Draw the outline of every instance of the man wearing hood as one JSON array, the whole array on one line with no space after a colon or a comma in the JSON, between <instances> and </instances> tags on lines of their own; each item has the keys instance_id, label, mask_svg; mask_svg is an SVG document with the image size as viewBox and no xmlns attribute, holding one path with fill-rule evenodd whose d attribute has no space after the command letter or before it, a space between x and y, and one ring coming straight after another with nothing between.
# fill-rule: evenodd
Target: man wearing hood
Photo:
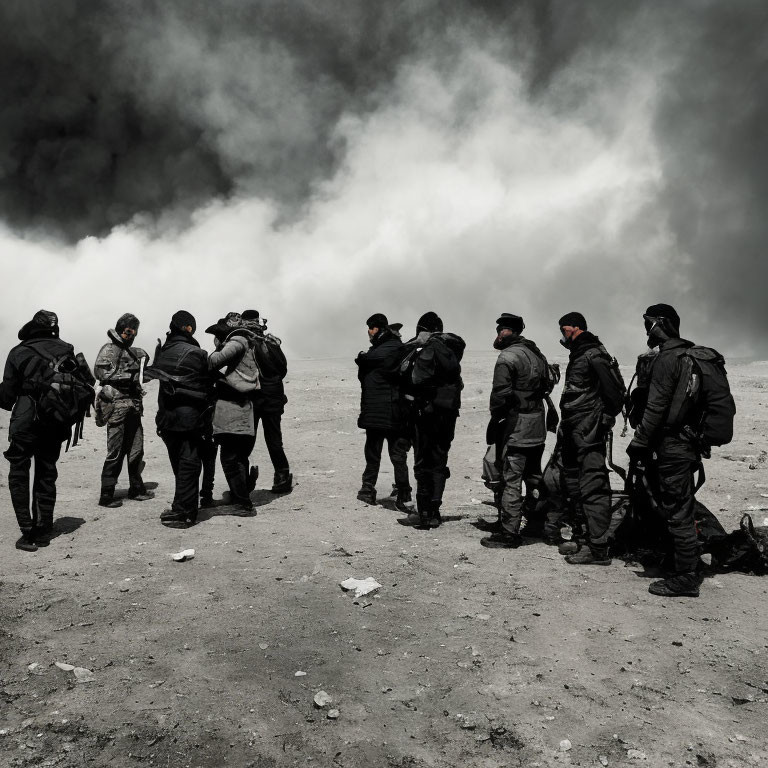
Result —
<instances>
[{"instance_id":1,"label":"man wearing hood","mask_svg":"<svg viewBox=\"0 0 768 768\"><path fill-rule=\"evenodd\" d=\"M283 382L287 374L288 367L286 358L281 346L281 339L268 332L266 318L261 318L258 310L250 309L244 311L241 316L242 326L255 334L255 343L253 348L260 371L260 388L252 393L254 408L254 431L258 432L259 421L262 425L264 439L274 471L273 484L270 490L275 494L291 493L293 486L293 478L283 444L281 421L287 399Z\"/></svg>"},{"instance_id":2,"label":"man wearing hood","mask_svg":"<svg viewBox=\"0 0 768 768\"><path fill-rule=\"evenodd\" d=\"M443 332L443 321L435 312L429 311L422 315L416 326L417 336L406 343L400 370L401 389L411 405L412 435L414 450L414 474L417 486L416 499L417 510L398 520L400 524L425 529L438 527L442 524L441 507L446 482L451 473L447 464L461 403L462 380L460 363L465 346L465 341L455 334Z\"/></svg>"},{"instance_id":3,"label":"man wearing hood","mask_svg":"<svg viewBox=\"0 0 768 768\"><path fill-rule=\"evenodd\" d=\"M168 527L185 528L197 522L199 483L202 462L200 450L204 432L211 420L211 380L209 374L207 356L193 336L196 328L195 317L186 311L181 310L173 314L165 342L157 349L153 365L146 370L147 377L160 380L156 421L158 433L165 443L175 478L175 492L172 506L161 514L161 522Z\"/></svg>"},{"instance_id":4,"label":"man wearing hood","mask_svg":"<svg viewBox=\"0 0 768 768\"><path fill-rule=\"evenodd\" d=\"M700 448L687 420L682 424L668 423L672 403L682 375L682 352L695 345L679 336L680 318L674 308L665 303L649 306L644 316L649 348L659 350L650 368L647 398L640 422L627 449L631 460L653 474L652 481L659 493L658 508L667 525L672 542L674 557L674 574L667 578L649 584L649 593L665 597L698 596L701 580L697 571L700 557L700 546L697 535L694 514L695 499L694 471L701 466Z\"/></svg>"},{"instance_id":5,"label":"man wearing hood","mask_svg":"<svg viewBox=\"0 0 768 768\"><path fill-rule=\"evenodd\" d=\"M97 420L107 426L107 454L101 476L101 491L99 501L100 506L112 508L120 507L123 502L114 498L115 488L126 457L129 483L128 498L142 502L153 497L145 488L142 477L144 452L142 419L144 390L141 375L148 356L144 350L133 345L140 324L138 318L130 313L124 313L117 321L114 329L107 332L110 341L101 347L95 362L94 373L101 386L96 405Z\"/></svg>"},{"instance_id":6,"label":"man wearing hood","mask_svg":"<svg viewBox=\"0 0 768 768\"><path fill-rule=\"evenodd\" d=\"M560 406L561 413L562 457L565 483L571 505L578 507L586 521L588 545L566 556L566 561L571 564L610 565L608 533L611 511L611 492L606 460L606 439L623 404L624 391L616 362L608 353L597 336L588 331L586 319L580 312L569 312L558 320L562 336L561 343L570 351Z\"/></svg>"},{"instance_id":7,"label":"man wearing hood","mask_svg":"<svg viewBox=\"0 0 768 768\"><path fill-rule=\"evenodd\" d=\"M18 337L21 342L11 350L8 356L0 389L0 407L12 411L9 429L9 446L4 455L9 463L8 484L12 502L22 536L16 543L16 548L26 551L36 551L39 546L47 546L50 542L56 496L57 463L66 433L57 431L40 421L37 415L36 399L41 393L37 391L34 374L51 360L65 356L74 356L74 347L59 338L58 318L54 312L40 310L19 330ZM34 475L30 507L30 471L34 459Z\"/></svg>"},{"instance_id":8,"label":"man wearing hood","mask_svg":"<svg viewBox=\"0 0 768 768\"><path fill-rule=\"evenodd\" d=\"M397 509L407 513L406 504L411 501L411 491L407 463L407 453L411 446L406 435L407 421L398 386L398 368L402 355L403 346L399 332L400 325L390 326L387 317L381 313L375 313L366 321L371 348L367 351L361 351L355 360L361 387L361 409L357 427L366 430L364 453L366 464L362 477L362 486L356 497L368 504L376 504L376 487L380 466L382 448L385 440L394 471Z\"/></svg>"},{"instance_id":9,"label":"man wearing hood","mask_svg":"<svg viewBox=\"0 0 768 768\"><path fill-rule=\"evenodd\" d=\"M216 350L209 355L208 364L210 371L219 371L215 386L216 401L213 418L212 429L214 441L220 448L221 465L228 483L231 503L234 507L233 514L243 516L253 513L253 505L249 496L255 487L258 474L258 468L250 465L250 457L256 441L255 433L252 394L260 388L258 370L253 352L254 333L242 327L241 316L237 313L231 312L205 331L214 335Z\"/></svg>"},{"instance_id":10,"label":"man wearing hood","mask_svg":"<svg viewBox=\"0 0 768 768\"><path fill-rule=\"evenodd\" d=\"M517 548L522 542L520 531L523 509L522 485L524 480L530 498L542 479L541 462L546 436L544 399L550 388L547 360L535 344L521 335L525 325L522 317L504 312L497 320L497 336L493 347L500 351L494 371L490 403L491 420L488 437L497 445L497 466L501 463L503 487L499 504L501 524L501 531L481 540L483 546L491 548Z\"/></svg>"}]
</instances>

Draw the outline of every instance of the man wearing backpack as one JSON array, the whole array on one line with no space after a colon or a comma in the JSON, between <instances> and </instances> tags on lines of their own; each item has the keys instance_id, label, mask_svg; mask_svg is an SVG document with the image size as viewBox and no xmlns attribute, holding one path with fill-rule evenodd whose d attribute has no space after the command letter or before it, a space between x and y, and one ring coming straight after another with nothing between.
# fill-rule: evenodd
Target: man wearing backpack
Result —
<instances>
[{"instance_id":1,"label":"man wearing backpack","mask_svg":"<svg viewBox=\"0 0 768 768\"><path fill-rule=\"evenodd\" d=\"M262 423L265 442L274 472L271 494L286 494L291 492L293 487L293 478L284 448L281 424L281 420L287 400L283 381L287 374L287 361L282 349L280 339L267 331L266 319L261 319L259 311L251 309L243 312L241 316L243 326L255 334L254 351L260 374L261 387L252 393L254 406L254 429L257 434L259 421Z\"/></svg>"},{"instance_id":2,"label":"man wearing backpack","mask_svg":"<svg viewBox=\"0 0 768 768\"><path fill-rule=\"evenodd\" d=\"M587 545L566 556L566 561L571 564L590 565L610 565L608 533L611 516L611 492L606 460L606 439L624 402L625 388L615 359L610 356L597 336L588 331L586 319L580 312L569 312L558 320L562 336L561 343L570 351L560 405L563 473L573 517L577 519L582 515L586 522Z\"/></svg>"},{"instance_id":3,"label":"man wearing backpack","mask_svg":"<svg viewBox=\"0 0 768 768\"><path fill-rule=\"evenodd\" d=\"M376 313L366 320L371 349L359 353L355 360L361 387L361 410L357 426L366 431L364 452L366 464L362 477L362 486L356 497L368 504L376 504L376 484L380 468L381 454L385 439L393 467L397 495L395 503L397 509L406 513L410 510L405 505L411 501L411 491L407 463L407 453L411 446L406 435L407 420L397 381L399 365L402 357L403 347L399 332L400 325L390 326L387 317L381 313Z\"/></svg>"},{"instance_id":4,"label":"man wearing backpack","mask_svg":"<svg viewBox=\"0 0 768 768\"><path fill-rule=\"evenodd\" d=\"M674 574L668 578L650 583L649 592L663 597L698 596L701 580L697 571L700 553L694 518L695 497L694 473L701 465L702 450L707 456L711 445L725 444L731 440L735 407L728 385L722 357L713 350L697 346L679 336L680 318L674 308L666 304L656 304L647 308L644 318L649 348L660 348L651 368L646 404L627 452L633 463L650 472L653 484L658 490L658 508L668 527L674 554ZM699 401L690 401L695 380L700 388Z\"/></svg>"},{"instance_id":5,"label":"man wearing backpack","mask_svg":"<svg viewBox=\"0 0 768 768\"><path fill-rule=\"evenodd\" d=\"M455 334L443 332L443 322L437 314L430 311L421 316L416 325L417 336L405 344L404 356L400 369L401 389L411 404L412 434L414 449L414 474L417 486L416 499L417 511L397 520L401 524L425 529L438 527L442 522L440 509L446 481L450 474L447 461L459 413L463 386L460 363L465 346L465 341Z\"/></svg>"},{"instance_id":6,"label":"man wearing backpack","mask_svg":"<svg viewBox=\"0 0 768 768\"><path fill-rule=\"evenodd\" d=\"M36 551L39 546L47 546L50 542L56 496L57 462L60 455L62 442L69 436L71 428L45 421L39 404L50 385L46 385L46 375L49 361L65 358L75 360L73 347L59 338L58 318L54 312L40 310L17 333L21 343L12 349L8 356L0 389L0 408L13 411L9 428L10 445L4 454L9 463L8 483L12 502L22 536L16 543L16 548L26 551ZM34 459L34 478L32 486L32 502L30 508L30 469Z\"/></svg>"},{"instance_id":7,"label":"man wearing backpack","mask_svg":"<svg viewBox=\"0 0 768 768\"><path fill-rule=\"evenodd\" d=\"M121 507L122 502L114 497L115 488L126 457L129 482L128 498L138 501L144 501L152 498L145 488L142 477L144 452L142 419L144 390L140 379L144 364L148 359L147 353L142 349L132 346L140 324L138 318L130 313L125 313L117 320L114 330L108 331L109 342L100 348L94 367L95 375L102 387L96 401L97 425L105 424L107 428L107 455L102 469L99 505L111 508Z\"/></svg>"},{"instance_id":8,"label":"man wearing backpack","mask_svg":"<svg viewBox=\"0 0 768 768\"><path fill-rule=\"evenodd\" d=\"M146 370L147 377L160 380L156 421L158 433L166 445L175 480L175 491L172 506L161 514L161 522L168 527L186 528L197 522L199 481L202 463L200 450L204 431L209 427L212 409L211 386L206 352L202 350L193 335L196 328L195 318L187 311L181 310L173 314L165 342L157 349L153 365Z\"/></svg>"},{"instance_id":9,"label":"man wearing backpack","mask_svg":"<svg viewBox=\"0 0 768 768\"><path fill-rule=\"evenodd\" d=\"M523 480L530 499L542 480L541 462L546 438L544 397L550 392L548 363L536 344L521 335L525 325L522 317L504 312L497 320L497 336L492 346L500 352L494 370L490 404L491 419L487 435L488 443L496 445L496 465L502 467L501 476L503 487L499 503L501 530L481 540L481 545L490 548L518 548L522 542L520 530L524 505L522 491Z\"/></svg>"},{"instance_id":10,"label":"man wearing backpack","mask_svg":"<svg viewBox=\"0 0 768 768\"><path fill-rule=\"evenodd\" d=\"M254 333L242 327L241 315L232 312L205 330L215 336L216 351L211 353L208 358L209 370L220 372L215 384L216 396L212 428L214 441L220 448L221 465L229 486L231 503L235 506L234 515L246 516L254 512L249 493L255 488L258 472L257 466L250 466L250 458L255 442L255 435L252 394L260 388L260 384L253 349Z\"/></svg>"}]
</instances>

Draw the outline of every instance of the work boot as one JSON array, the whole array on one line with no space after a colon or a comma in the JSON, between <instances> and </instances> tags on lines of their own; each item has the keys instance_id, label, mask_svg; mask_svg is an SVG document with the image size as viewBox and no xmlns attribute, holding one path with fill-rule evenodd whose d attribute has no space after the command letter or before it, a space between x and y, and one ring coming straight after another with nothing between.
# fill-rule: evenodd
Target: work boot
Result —
<instances>
[{"instance_id":1,"label":"work boot","mask_svg":"<svg viewBox=\"0 0 768 768\"><path fill-rule=\"evenodd\" d=\"M411 490L408 488L398 488L395 499L395 508L399 511L408 514L411 510L412 506L408 506L411 504L412 500Z\"/></svg>"},{"instance_id":2,"label":"work boot","mask_svg":"<svg viewBox=\"0 0 768 768\"><path fill-rule=\"evenodd\" d=\"M522 537L518 534L512 534L500 532L496 532L490 536L480 539L481 546L488 548L517 549L522 543Z\"/></svg>"},{"instance_id":3,"label":"work boot","mask_svg":"<svg viewBox=\"0 0 768 768\"><path fill-rule=\"evenodd\" d=\"M105 489L103 488L98 502L99 506L110 508L118 508L122 506L122 501L114 498L114 489Z\"/></svg>"},{"instance_id":4,"label":"work boot","mask_svg":"<svg viewBox=\"0 0 768 768\"><path fill-rule=\"evenodd\" d=\"M160 520L164 526L172 528L186 528L190 526L187 520L187 515L172 509L165 509L161 515Z\"/></svg>"},{"instance_id":5,"label":"work boot","mask_svg":"<svg viewBox=\"0 0 768 768\"><path fill-rule=\"evenodd\" d=\"M127 497L128 499L140 502L150 500L154 498L154 494L150 493L145 490L138 489L134 490L129 490Z\"/></svg>"},{"instance_id":6,"label":"work boot","mask_svg":"<svg viewBox=\"0 0 768 768\"><path fill-rule=\"evenodd\" d=\"M402 525L416 528L425 529L430 527L427 518L415 511L411 511L406 517L397 519L397 522Z\"/></svg>"},{"instance_id":7,"label":"work boot","mask_svg":"<svg viewBox=\"0 0 768 768\"><path fill-rule=\"evenodd\" d=\"M579 565L597 565L606 566L611 564L611 557L609 556L607 547L596 547L584 546L576 552L565 557L565 561L570 564Z\"/></svg>"},{"instance_id":8,"label":"work boot","mask_svg":"<svg viewBox=\"0 0 768 768\"><path fill-rule=\"evenodd\" d=\"M648 589L649 593L659 596L670 597L698 597L700 593L700 577L695 573L680 573L662 580L656 581L650 584Z\"/></svg>"},{"instance_id":9,"label":"work boot","mask_svg":"<svg viewBox=\"0 0 768 768\"><path fill-rule=\"evenodd\" d=\"M400 489L397 484L393 483L391 492L389 496L390 499L394 499L399 495Z\"/></svg>"},{"instance_id":10,"label":"work boot","mask_svg":"<svg viewBox=\"0 0 768 768\"><path fill-rule=\"evenodd\" d=\"M292 482L292 474L287 470L279 470L275 472L273 485L271 489L271 493L278 494L290 493L293 487Z\"/></svg>"},{"instance_id":11,"label":"work boot","mask_svg":"<svg viewBox=\"0 0 768 768\"><path fill-rule=\"evenodd\" d=\"M562 540L558 545L558 552L562 555L570 555L579 552L583 546L582 542L573 539L571 540Z\"/></svg>"},{"instance_id":12,"label":"work boot","mask_svg":"<svg viewBox=\"0 0 768 768\"><path fill-rule=\"evenodd\" d=\"M442 518L440 514L440 502L433 503L426 512L426 523L429 528L438 528L442 523Z\"/></svg>"},{"instance_id":13,"label":"work boot","mask_svg":"<svg viewBox=\"0 0 768 768\"><path fill-rule=\"evenodd\" d=\"M214 500L212 495L208 494L201 494L199 503L199 507L202 509L210 508L214 506Z\"/></svg>"},{"instance_id":14,"label":"work boot","mask_svg":"<svg viewBox=\"0 0 768 768\"><path fill-rule=\"evenodd\" d=\"M373 486L367 485L363 485L359 491L358 490L357 499L371 505L376 505L376 490Z\"/></svg>"},{"instance_id":15,"label":"work boot","mask_svg":"<svg viewBox=\"0 0 768 768\"><path fill-rule=\"evenodd\" d=\"M32 531L21 534L22 535L15 544L16 549L31 552L37 551L38 547L32 537Z\"/></svg>"},{"instance_id":16,"label":"work boot","mask_svg":"<svg viewBox=\"0 0 768 768\"><path fill-rule=\"evenodd\" d=\"M232 504L234 508L230 515L245 517L254 515L254 510L253 503L248 499L233 499Z\"/></svg>"},{"instance_id":17,"label":"work boot","mask_svg":"<svg viewBox=\"0 0 768 768\"><path fill-rule=\"evenodd\" d=\"M38 547L46 547L50 545L52 534L52 528L45 526L36 526L32 531L31 538Z\"/></svg>"},{"instance_id":18,"label":"work boot","mask_svg":"<svg viewBox=\"0 0 768 768\"><path fill-rule=\"evenodd\" d=\"M259 474L259 467L255 465L250 467L248 476L247 487L248 491L251 492L255 489L257 482Z\"/></svg>"}]
</instances>

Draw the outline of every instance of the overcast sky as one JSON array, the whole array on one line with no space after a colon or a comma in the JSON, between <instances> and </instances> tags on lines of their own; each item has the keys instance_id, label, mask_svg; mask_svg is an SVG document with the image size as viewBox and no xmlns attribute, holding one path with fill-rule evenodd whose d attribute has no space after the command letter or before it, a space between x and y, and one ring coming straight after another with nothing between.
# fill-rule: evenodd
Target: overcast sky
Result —
<instances>
[{"instance_id":1,"label":"overcast sky","mask_svg":"<svg viewBox=\"0 0 768 768\"><path fill-rule=\"evenodd\" d=\"M39 307L58 311L62 333L92 360L118 315L130 310L143 320L137 343L151 349L176 309L189 309L202 329L230 310L259 309L294 357L348 356L367 344L364 320L382 311L409 336L420 313L433 309L475 349L490 348L499 312L519 313L546 354L559 351L557 318L579 309L610 348L629 362L644 344L641 313L649 303L675 304L683 318L682 334L732 355L768 355L768 260L768 3L759 0L441 2L437 1L167 0L161 2L4 0L0 7L0 256L3 272L0 342L4 351L15 343L17 330Z\"/></svg>"}]
</instances>

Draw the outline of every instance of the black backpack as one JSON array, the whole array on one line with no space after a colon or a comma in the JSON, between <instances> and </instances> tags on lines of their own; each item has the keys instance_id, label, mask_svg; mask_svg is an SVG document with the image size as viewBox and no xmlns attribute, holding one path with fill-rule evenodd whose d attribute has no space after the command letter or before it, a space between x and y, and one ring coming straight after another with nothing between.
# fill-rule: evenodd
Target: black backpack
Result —
<instances>
[{"instance_id":1,"label":"black backpack","mask_svg":"<svg viewBox=\"0 0 768 768\"><path fill-rule=\"evenodd\" d=\"M89 415L95 399L95 379L82 353L65 352L59 355L53 355L45 352L38 347L29 346L35 354L34 363L25 372L28 387L35 403L36 419L42 425L63 437L68 437L67 450L70 444L75 445L82 436L84 418Z\"/></svg>"},{"instance_id":2,"label":"black backpack","mask_svg":"<svg viewBox=\"0 0 768 768\"><path fill-rule=\"evenodd\" d=\"M724 358L714 349L694 345L679 351L681 374L670 407L667 423L671 428L689 428L705 450L712 446L721 446L729 443L733 436L733 424L736 410L735 403L730 391Z\"/></svg>"},{"instance_id":3,"label":"black backpack","mask_svg":"<svg viewBox=\"0 0 768 768\"><path fill-rule=\"evenodd\" d=\"M621 393L621 397L614 402L609 403L603 398L604 411L614 418L622 413L627 390L617 359L609 354L606 348L602 345L599 346L599 354L609 361L609 371L614 381L617 390Z\"/></svg>"},{"instance_id":4,"label":"black backpack","mask_svg":"<svg viewBox=\"0 0 768 768\"><path fill-rule=\"evenodd\" d=\"M401 387L404 392L411 394L424 394L442 386L453 383L458 380L461 370L458 358L445 342L435 333L424 345L417 346L407 353L400 365L400 377Z\"/></svg>"}]
</instances>

